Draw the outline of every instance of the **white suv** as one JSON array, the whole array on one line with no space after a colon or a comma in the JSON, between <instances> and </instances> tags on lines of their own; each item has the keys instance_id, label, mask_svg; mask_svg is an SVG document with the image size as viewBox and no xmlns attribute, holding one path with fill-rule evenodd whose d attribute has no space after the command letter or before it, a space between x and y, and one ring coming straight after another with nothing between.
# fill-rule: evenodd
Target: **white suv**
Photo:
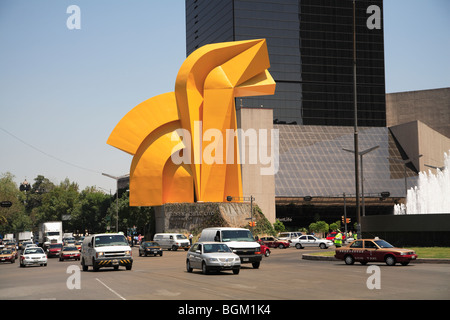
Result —
<instances>
[{"instance_id":1,"label":"white suv","mask_svg":"<svg viewBox=\"0 0 450 320\"><path fill-rule=\"evenodd\" d=\"M124 235L122 234L94 234L86 237L83 241L81 249L81 264L84 272L88 270L88 266L92 266L93 270L97 272L100 268L107 267L113 267L116 271L121 266L125 266L127 270L131 270L133 261L132 256L132 251Z\"/></svg>"}]
</instances>

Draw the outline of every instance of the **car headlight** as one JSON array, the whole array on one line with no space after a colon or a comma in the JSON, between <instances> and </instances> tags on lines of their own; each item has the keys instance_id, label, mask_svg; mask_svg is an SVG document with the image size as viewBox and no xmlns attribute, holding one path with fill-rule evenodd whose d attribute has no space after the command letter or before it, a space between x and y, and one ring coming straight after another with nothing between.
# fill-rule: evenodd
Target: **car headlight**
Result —
<instances>
[{"instance_id":1,"label":"car headlight","mask_svg":"<svg viewBox=\"0 0 450 320\"><path fill-rule=\"evenodd\" d=\"M124 252L125 256L131 256L131 251L126 251Z\"/></svg>"},{"instance_id":2,"label":"car headlight","mask_svg":"<svg viewBox=\"0 0 450 320\"><path fill-rule=\"evenodd\" d=\"M216 258L208 258L208 261L212 262L216 262L219 260Z\"/></svg>"},{"instance_id":3,"label":"car headlight","mask_svg":"<svg viewBox=\"0 0 450 320\"><path fill-rule=\"evenodd\" d=\"M97 252L96 255L97 258L102 257L104 256L104 252Z\"/></svg>"}]
</instances>

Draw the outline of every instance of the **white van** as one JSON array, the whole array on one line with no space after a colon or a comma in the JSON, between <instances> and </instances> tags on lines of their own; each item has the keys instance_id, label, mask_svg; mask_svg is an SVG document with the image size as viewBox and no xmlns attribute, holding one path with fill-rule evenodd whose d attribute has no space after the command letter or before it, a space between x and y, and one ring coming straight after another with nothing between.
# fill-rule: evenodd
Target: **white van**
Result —
<instances>
[{"instance_id":1,"label":"white van","mask_svg":"<svg viewBox=\"0 0 450 320\"><path fill-rule=\"evenodd\" d=\"M175 251L180 248L185 250L186 252L190 247L190 242L186 236L182 234L176 233L158 233L154 235L153 241L157 242L161 247L162 249L166 249Z\"/></svg>"},{"instance_id":2,"label":"white van","mask_svg":"<svg viewBox=\"0 0 450 320\"><path fill-rule=\"evenodd\" d=\"M88 271L88 266L92 266L93 270L97 272L100 268L107 267L113 267L116 271L121 266L125 266L127 270L131 270L133 261L132 256L132 251L124 235L122 234L114 234L111 233L107 234L96 234L85 237L82 244L81 251L81 263L83 271Z\"/></svg>"},{"instance_id":3,"label":"white van","mask_svg":"<svg viewBox=\"0 0 450 320\"><path fill-rule=\"evenodd\" d=\"M222 242L226 243L231 250L241 258L241 263L252 263L253 268L259 268L262 257L260 244L256 242L250 230L243 228L217 227L203 229L200 237L199 242L208 242L206 241Z\"/></svg>"}]
</instances>

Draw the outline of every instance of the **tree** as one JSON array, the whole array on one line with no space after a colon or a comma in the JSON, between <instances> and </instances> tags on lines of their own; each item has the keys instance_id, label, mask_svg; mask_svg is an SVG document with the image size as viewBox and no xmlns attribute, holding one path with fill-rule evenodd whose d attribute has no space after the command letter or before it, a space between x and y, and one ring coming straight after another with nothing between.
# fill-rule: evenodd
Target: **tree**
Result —
<instances>
[{"instance_id":1,"label":"tree","mask_svg":"<svg viewBox=\"0 0 450 320\"><path fill-rule=\"evenodd\" d=\"M318 221L314 223L311 223L309 226L309 230L312 232L318 233L322 233L323 234L328 232L329 230L329 225L324 221Z\"/></svg>"},{"instance_id":2,"label":"tree","mask_svg":"<svg viewBox=\"0 0 450 320\"><path fill-rule=\"evenodd\" d=\"M285 231L285 227L283 223L279 220L277 219L275 223L273 225L276 232L279 233Z\"/></svg>"},{"instance_id":3,"label":"tree","mask_svg":"<svg viewBox=\"0 0 450 320\"><path fill-rule=\"evenodd\" d=\"M8 172L1 175L0 180L0 201L11 201L13 206L6 208L0 208L0 233L11 233L23 231L31 229L32 224L31 220L25 211L25 198L14 181L14 177L15 176Z\"/></svg>"}]
</instances>

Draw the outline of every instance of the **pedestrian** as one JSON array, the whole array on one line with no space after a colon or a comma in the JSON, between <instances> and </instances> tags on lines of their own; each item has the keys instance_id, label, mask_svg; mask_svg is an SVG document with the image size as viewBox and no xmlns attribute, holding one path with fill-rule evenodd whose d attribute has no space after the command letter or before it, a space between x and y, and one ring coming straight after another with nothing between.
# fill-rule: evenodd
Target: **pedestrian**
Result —
<instances>
[{"instance_id":1,"label":"pedestrian","mask_svg":"<svg viewBox=\"0 0 450 320\"><path fill-rule=\"evenodd\" d=\"M189 235L189 240L191 247L192 245L193 234L191 232Z\"/></svg>"}]
</instances>

